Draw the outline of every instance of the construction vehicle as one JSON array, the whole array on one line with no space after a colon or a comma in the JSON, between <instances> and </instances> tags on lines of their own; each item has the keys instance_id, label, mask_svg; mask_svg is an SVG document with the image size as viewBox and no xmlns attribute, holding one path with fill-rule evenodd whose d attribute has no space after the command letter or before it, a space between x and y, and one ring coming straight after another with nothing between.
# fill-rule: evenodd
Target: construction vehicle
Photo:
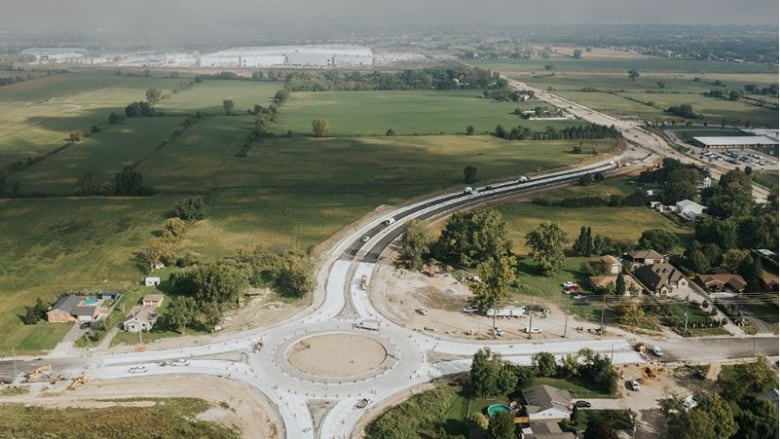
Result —
<instances>
[{"instance_id":1,"label":"construction vehicle","mask_svg":"<svg viewBox=\"0 0 780 439\"><path fill-rule=\"evenodd\" d=\"M75 390L79 387L87 382L87 377L86 375L82 375L80 376L75 378L72 382L68 387L68 390Z\"/></svg>"},{"instance_id":2,"label":"construction vehicle","mask_svg":"<svg viewBox=\"0 0 780 439\"><path fill-rule=\"evenodd\" d=\"M50 372L52 368L51 369L51 365L44 365L46 366L41 366L34 369L27 374L27 381L30 382L35 380L39 378L45 372Z\"/></svg>"}]
</instances>

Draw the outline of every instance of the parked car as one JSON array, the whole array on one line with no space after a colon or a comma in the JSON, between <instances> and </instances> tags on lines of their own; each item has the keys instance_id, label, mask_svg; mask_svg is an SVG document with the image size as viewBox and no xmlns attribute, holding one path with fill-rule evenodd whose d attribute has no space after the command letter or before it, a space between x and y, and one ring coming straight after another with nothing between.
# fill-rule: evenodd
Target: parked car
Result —
<instances>
[{"instance_id":1,"label":"parked car","mask_svg":"<svg viewBox=\"0 0 780 439\"><path fill-rule=\"evenodd\" d=\"M500 328L496 327L495 326L492 330L492 334L496 336L503 336L504 334L504 330Z\"/></svg>"},{"instance_id":2,"label":"parked car","mask_svg":"<svg viewBox=\"0 0 780 439\"><path fill-rule=\"evenodd\" d=\"M536 327L528 327L524 328L524 330L525 333L534 334L538 334L542 333L542 330L540 328Z\"/></svg>"},{"instance_id":3,"label":"parked car","mask_svg":"<svg viewBox=\"0 0 780 439\"><path fill-rule=\"evenodd\" d=\"M416 311L417 313L424 316L428 314L428 310L424 308L420 308L416 309Z\"/></svg>"},{"instance_id":4,"label":"parked car","mask_svg":"<svg viewBox=\"0 0 780 439\"><path fill-rule=\"evenodd\" d=\"M144 373L148 371L148 368L145 366L133 366L135 367L131 367L128 371L130 373Z\"/></svg>"},{"instance_id":5,"label":"parked car","mask_svg":"<svg viewBox=\"0 0 780 439\"><path fill-rule=\"evenodd\" d=\"M591 407L591 403L587 401L583 400L577 400L574 405L579 408L589 408Z\"/></svg>"},{"instance_id":6,"label":"parked car","mask_svg":"<svg viewBox=\"0 0 780 439\"><path fill-rule=\"evenodd\" d=\"M174 366L189 366L190 364L189 360L185 359L177 359L170 362L169 365Z\"/></svg>"},{"instance_id":7,"label":"parked car","mask_svg":"<svg viewBox=\"0 0 780 439\"><path fill-rule=\"evenodd\" d=\"M467 306L462 309L462 311L465 313L474 313L479 311L479 308L472 306Z\"/></svg>"},{"instance_id":8,"label":"parked car","mask_svg":"<svg viewBox=\"0 0 780 439\"><path fill-rule=\"evenodd\" d=\"M633 380L630 382L630 386L633 391L639 391L640 389L640 385L638 381L637 380Z\"/></svg>"},{"instance_id":9,"label":"parked car","mask_svg":"<svg viewBox=\"0 0 780 439\"><path fill-rule=\"evenodd\" d=\"M659 357L663 357L664 354L662 350L659 346L656 345L655 347L654 345L651 351L655 356Z\"/></svg>"}]
</instances>

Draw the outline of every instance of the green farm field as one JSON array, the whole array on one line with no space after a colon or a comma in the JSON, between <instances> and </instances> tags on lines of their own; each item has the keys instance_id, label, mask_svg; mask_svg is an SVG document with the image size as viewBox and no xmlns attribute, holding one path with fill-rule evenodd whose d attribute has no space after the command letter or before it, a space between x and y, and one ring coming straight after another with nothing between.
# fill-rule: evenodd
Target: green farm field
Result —
<instances>
[{"instance_id":1,"label":"green farm field","mask_svg":"<svg viewBox=\"0 0 780 439\"><path fill-rule=\"evenodd\" d=\"M574 121L532 121L524 120L512 113L518 107L524 110L531 110L535 107L547 105L540 101L531 100L522 103L500 102L482 98L481 92L473 90L453 91L417 91L325 92L294 93L281 112L279 127L282 131L291 130L296 134L311 134L313 119L327 119L330 123L330 134L336 136L365 135L385 135L390 128L398 135L419 134L464 134L468 125L473 125L477 133L492 132L498 123L507 128L522 125L534 131L544 131L547 126L553 126L557 129L581 123Z\"/></svg>"},{"instance_id":2,"label":"green farm field","mask_svg":"<svg viewBox=\"0 0 780 439\"><path fill-rule=\"evenodd\" d=\"M732 74L761 73L768 74L777 72L777 66L764 64L747 63L743 64L713 61L677 60L658 58L600 58L588 59L588 54L584 54L582 59L559 58L551 59L513 60L483 60L471 62L475 66L501 72L511 73L516 72L545 72L545 66L551 64L555 65L555 70L563 72L606 72L623 73L634 68L640 72L664 73L669 72L706 74L717 73Z\"/></svg>"}]
</instances>

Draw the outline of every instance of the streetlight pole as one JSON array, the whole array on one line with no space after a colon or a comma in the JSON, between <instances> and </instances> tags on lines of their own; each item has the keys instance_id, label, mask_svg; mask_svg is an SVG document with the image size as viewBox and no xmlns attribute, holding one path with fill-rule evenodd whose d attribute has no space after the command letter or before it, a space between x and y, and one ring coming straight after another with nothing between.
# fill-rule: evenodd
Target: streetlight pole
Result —
<instances>
[{"instance_id":1,"label":"streetlight pole","mask_svg":"<svg viewBox=\"0 0 780 439\"><path fill-rule=\"evenodd\" d=\"M599 334L602 338L603 337L604 329L603 331L604 323L605 310L606 302L606 295L607 294L603 295L602 309L601 314Z\"/></svg>"},{"instance_id":2,"label":"streetlight pole","mask_svg":"<svg viewBox=\"0 0 780 439\"><path fill-rule=\"evenodd\" d=\"M566 338L568 326L569 311L570 301L568 296L567 294L566 301L566 307L565 322L564 329L563 338Z\"/></svg>"}]
</instances>

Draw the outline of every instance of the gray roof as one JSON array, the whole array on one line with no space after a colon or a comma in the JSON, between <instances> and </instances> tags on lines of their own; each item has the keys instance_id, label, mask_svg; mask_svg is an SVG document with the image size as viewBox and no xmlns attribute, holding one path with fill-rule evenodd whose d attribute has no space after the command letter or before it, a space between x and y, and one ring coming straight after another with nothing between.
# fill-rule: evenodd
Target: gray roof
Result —
<instances>
[{"instance_id":1,"label":"gray roof","mask_svg":"<svg viewBox=\"0 0 780 439\"><path fill-rule=\"evenodd\" d=\"M52 310L60 310L64 311L70 315L73 310L81 302L82 298L74 294L70 294L60 298L55 304L52 308Z\"/></svg>"},{"instance_id":2,"label":"gray roof","mask_svg":"<svg viewBox=\"0 0 780 439\"><path fill-rule=\"evenodd\" d=\"M568 391L545 385L536 385L523 390L528 406L534 406L539 408L539 411L555 407L568 409L571 400L571 396Z\"/></svg>"},{"instance_id":3,"label":"gray roof","mask_svg":"<svg viewBox=\"0 0 780 439\"><path fill-rule=\"evenodd\" d=\"M629 256L633 259L663 259L663 255L662 255L654 250L635 250L628 253Z\"/></svg>"},{"instance_id":4,"label":"gray roof","mask_svg":"<svg viewBox=\"0 0 780 439\"><path fill-rule=\"evenodd\" d=\"M73 309L71 313L71 314L75 316L91 316L95 314L97 307L95 306L78 306L74 308Z\"/></svg>"},{"instance_id":5,"label":"gray roof","mask_svg":"<svg viewBox=\"0 0 780 439\"><path fill-rule=\"evenodd\" d=\"M712 146L719 146L723 145L727 146L734 145L778 145L778 140L763 136L706 136L698 137L694 137L692 138L705 145Z\"/></svg>"},{"instance_id":6,"label":"gray roof","mask_svg":"<svg viewBox=\"0 0 780 439\"><path fill-rule=\"evenodd\" d=\"M672 284L676 284L680 279L684 277L683 273L667 262L661 262L656 264L639 267L633 272L634 276L652 292L658 292L664 286L671 288Z\"/></svg>"}]
</instances>

